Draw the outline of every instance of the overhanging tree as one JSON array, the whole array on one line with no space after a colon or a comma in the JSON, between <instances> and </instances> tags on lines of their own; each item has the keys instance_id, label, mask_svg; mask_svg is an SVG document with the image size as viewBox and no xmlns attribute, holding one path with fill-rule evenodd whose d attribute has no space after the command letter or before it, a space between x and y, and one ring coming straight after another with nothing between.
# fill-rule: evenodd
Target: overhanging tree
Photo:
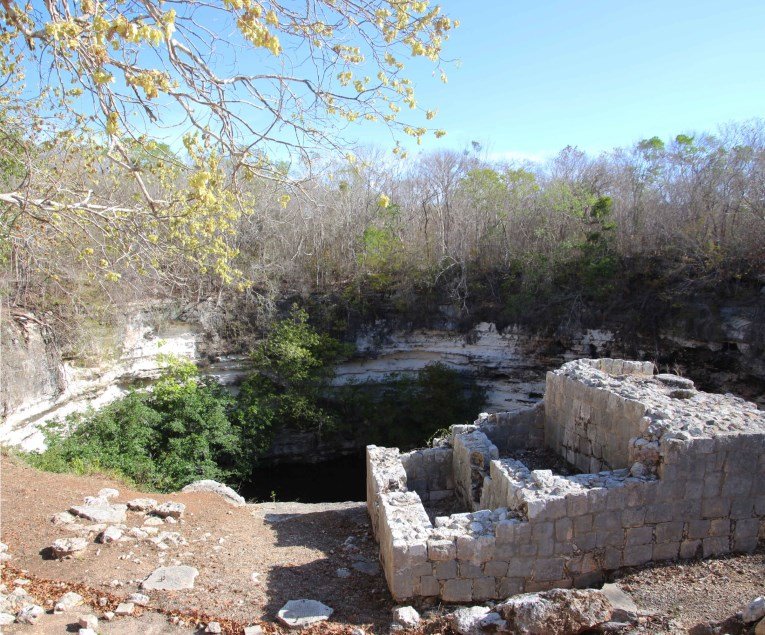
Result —
<instances>
[{"instance_id":1,"label":"overhanging tree","mask_svg":"<svg viewBox=\"0 0 765 635\"><path fill-rule=\"evenodd\" d=\"M70 260L86 267L92 282L117 282L126 272L155 273L180 284L196 271L227 282L244 282L235 266L237 221L248 209L248 196L265 193L286 206L290 200L288 183L310 176L313 160L329 151L345 151L344 128L357 121L379 122L419 141L428 133L444 134L427 126L436 113L420 108L403 59L427 57L444 80L441 46L457 23L426 0L309 0L299 3L246 0L34 0L25 5L11 0L0 0L0 76L4 84L0 110L3 239L7 250L28 255L31 266L54 279L62 275L62 249Z\"/></svg>"}]
</instances>

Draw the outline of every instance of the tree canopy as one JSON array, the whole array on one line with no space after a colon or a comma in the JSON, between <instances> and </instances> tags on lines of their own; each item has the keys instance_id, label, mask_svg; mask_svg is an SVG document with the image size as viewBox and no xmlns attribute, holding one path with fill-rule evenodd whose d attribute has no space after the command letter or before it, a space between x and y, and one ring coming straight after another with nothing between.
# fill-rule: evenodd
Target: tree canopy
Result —
<instances>
[{"instance_id":1,"label":"tree canopy","mask_svg":"<svg viewBox=\"0 0 765 635\"><path fill-rule=\"evenodd\" d=\"M429 126L436 113L419 106L405 63L416 56L429 60L445 82L441 47L457 23L427 0L309 0L303 3L281 3L269 0L139 0L63 0L19 2L0 0L0 139L0 178L4 249L28 251L33 266L54 278L60 275L61 253L52 258L49 249L68 249L70 259L89 263L93 281L118 282L126 271L161 274L180 285L188 271L213 275L226 282L244 282L234 265L236 224L248 208L248 197L268 195L284 207L290 200L289 182L311 176L313 163L328 152L345 152L344 130L356 122L378 122L392 130L397 154L403 153L396 131L420 141L426 133L445 134ZM167 268L162 263L180 257L185 266ZM29 245L31 234L41 244Z\"/></svg>"}]
</instances>

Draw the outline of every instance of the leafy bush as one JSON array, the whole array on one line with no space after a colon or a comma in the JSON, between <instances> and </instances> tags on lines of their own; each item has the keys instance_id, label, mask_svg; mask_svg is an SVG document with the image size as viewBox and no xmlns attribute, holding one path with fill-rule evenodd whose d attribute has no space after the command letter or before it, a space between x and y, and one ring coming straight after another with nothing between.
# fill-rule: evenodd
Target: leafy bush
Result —
<instances>
[{"instance_id":1,"label":"leafy bush","mask_svg":"<svg viewBox=\"0 0 765 635\"><path fill-rule=\"evenodd\" d=\"M343 356L350 354L353 349L326 334L318 332L308 324L308 313L294 305L289 317L276 323L271 332L251 354L255 370L241 386L236 415L238 423L245 430L250 439L264 439L264 432L278 421L280 426L302 430L328 431L337 425L336 415L328 406L325 392L334 373L334 365ZM262 448L252 447L256 455Z\"/></svg>"},{"instance_id":2,"label":"leafy bush","mask_svg":"<svg viewBox=\"0 0 765 635\"><path fill-rule=\"evenodd\" d=\"M28 455L28 460L35 466L55 472L72 471L83 473L105 470L120 475L138 485L164 491L176 490L194 480L208 478L222 481L247 475L247 467L242 458L243 434L229 419L228 412L234 402L217 383L201 379L195 366L189 362L172 362L150 391L136 391L96 412L92 411L72 415L64 422L51 425L47 431L47 451Z\"/></svg>"}]
</instances>

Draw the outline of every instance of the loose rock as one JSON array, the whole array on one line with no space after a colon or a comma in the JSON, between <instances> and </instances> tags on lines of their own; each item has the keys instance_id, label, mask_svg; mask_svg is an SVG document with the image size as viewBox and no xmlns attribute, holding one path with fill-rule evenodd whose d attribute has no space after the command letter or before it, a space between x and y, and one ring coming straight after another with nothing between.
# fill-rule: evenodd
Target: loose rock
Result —
<instances>
[{"instance_id":1,"label":"loose rock","mask_svg":"<svg viewBox=\"0 0 765 635\"><path fill-rule=\"evenodd\" d=\"M19 623L26 624L35 624L44 613L43 608L37 605L33 605L24 608L17 614L16 619Z\"/></svg>"},{"instance_id":2,"label":"loose rock","mask_svg":"<svg viewBox=\"0 0 765 635\"><path fill-rule=\"evenodd\" d=\"M74 592L67 592L59 599L54 608L54 613L61 613L69 610L84 603L84 598L80 595Z\"/></svg>"},{"instance_id":3,"label":"loose rock","mask_svg":"<svg viewBox=\"0 0 765 635\"><path fill-rule=\"evenodd\" d=\"M109 526L98 536L98 541L102 543L111 543L119 540L123 535L123 531L115 526Z\"/></svg>"},{"instance_id":4,"label":"loose rock","mask_svg":"<svg viewBox=\"0 0 765 635\"><path fill-rule=\"evenodd\" d=\"M88 541L84 538L78 537L74 538L58 539L51 545L50 550L54 557L60 559L72 557L83 552L88 547Z\"/></svg>"},{"instance_id":5,"label":"loose rock","mask_svg":"<svg viewBox=\"0 0 765 635\"><path fill-rule=\"evenodd\" d=\"M161 567L157 569L141 583L141 588L145 590L173 590L192 589L194 586L194 581L198 574L198 570L192 567L184 565L175 566Z\"/></svg>"},{"instance_id":6,"label":"loose rock","mask_svg":"<svg viewBox=\"0 0 765 635\"><path fill-rule=\"evenodd\" d=\"M403 607L397 607L393 609L393 621L397 624L405 628L414 628L420 621L420 615L412 606L405 606Z\"/></svg>"},{"instance_id":7,"label":"loose rock","mask_svg":"<svg viewBox=\"0 0 765 635\"><path fill-rule=\"evenodd\" d=\"M759 596L750 602L743 612L742 618L745 623L753 623L765 617L765 597Z\"/></svg>"},{"instance_id":8,"label":"loose rock","mask_svg":"<svg viewBox=\"0 0 765 635\"><path fill-rule=\"evenodd\" d=\"M460 635L479 635L481 632L481 620L488 615L491 611L488 607L478 606L466 607L458 609L447 617L452 629Z\"/></svg>"},{"instance_id":9,"label":"loose rock","mask_svg":"<svg viewBox=\"0 0 765 635\"><path fill-rule=\"evenodd\" d=\"M119 490L112 488L102 488L98 493L99 498L107 499L119 497Z\"/></svg>"},{"instance_id":10,"label":"loose rock","mask_svg":"<svg viewBox=\"0 0 765 635\"><path fill-rule=\"evenodd\" d=\"M95 615L89 614L79 616L78 623L81 628L90 629L97 632L98 626L98 619Z\"/></svg>"},{"instance_id":11,"label":"loose rock","mask_svg":"<svg viewBox=\"0 0 765 635\"><path fill-rule=\"evenodd\" d=\"M518 595L496 606L495 610L506 620L508 630L515 633L522 633L530 635L560 635L572 633L578 633L610 620L613 609L606 595L598 590L555 589L543 592Z\"/></svg>"},{"instance_id":12,"label":"loose rock","mask_svg":"<svg viewBox=\"0 0 765 635\"><path fill-rule=\"evenodd\" d=\"M145 606L149 604L150 599L147 595L139 593L132 593L127 599L128 602L141 606Z\"/></svg>"},{"instance_id":13,"label":"loose rock","mask_svg":"<svg viewBox=\"0 0 765 635\"><path fill-rule=\"evenodd\" d=\"M114 611L115 615L121 616L126 615L131 615L134 613L135 605L129 602L125 602L123 603L119 603L117 607Z\"/></svg>"},{"instance_id":14,"label":"loose rock","mask_svg":"<svg viewBox=\"0 0 765 635\"><path fill-rule=\"evenodd\" d=\"M148 512L154 510L158 504L156 500L148 498L138 498L127 502L127 506L131 511Z\"/></svg>"},{"instance_id":15,"label":"loose rock","mask_svg":"<svg viewBox=\"0 0 765 635\"><path fill-rule=\"evenodd\" d=\"M8 625L14 623L16 619L14 615L9 613L0 612L0 626Z\"/></svg>"},{"instance_id":16,"label":"loose rock","mask_svg":"<svg viewBox=\"0 0 765 635\"><path fill-rule=\"evenodd\" d=\"M172 517L179 520L183 515L185 511L185 504L174 502L167 502L159 505L151 512L158 517L166 518L164 517Z\"/></svg>"},{"instance_id":17,"label":"loose rock","mask_svg":"<svg viewBox=\"0 0 765 635\"><path fill-rule=\"evenodd\" d=\"M222 633L222 629L220 623L216 622L210 622L207 626L205 632L207 633L218 634Z\"/></svg>"},{"instance_id":18,"label":"loose rock","mask_svg":"<svg viewBox=\"0 0 765 635\"><path fill-rule=\"evenodd\" d=\"M290 628L302 628L311 624L327 620L333 612L333 609L316 600L301 599L297 600L290 600L280 609L277 615L277 620Z\"/></svg>"},{"instance_id":19,"label":"loose rock","mask_svg":"<svg viewBox=\"0 0 765 635\"><path fill-rule=\"evenodd\" d=\"M99 499L99 501L88 504L70 507L69 512L75 515L97 523L121 523L125 522L127 506L123 504L110 504L104 499Z\"/></svg>"}]
</instances>

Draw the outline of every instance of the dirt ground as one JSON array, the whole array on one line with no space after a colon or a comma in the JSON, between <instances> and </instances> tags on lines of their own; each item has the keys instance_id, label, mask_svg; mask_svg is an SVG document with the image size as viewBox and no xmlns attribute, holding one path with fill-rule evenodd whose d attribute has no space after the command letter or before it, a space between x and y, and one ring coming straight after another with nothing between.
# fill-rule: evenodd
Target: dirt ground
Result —
<instances>
[{"instance_id":1,"label":"dirt ground","mask_svg":"<svg viewBox=\"0 0 765 635\"><path fill-rule=\"evenodd\" d=\"M279 630L273 622L278 609L290 599L311 598L333 607L332 626L322 625L312 632L351 632L354 627L362 627L366 633L388 633L393 602L377 563L377 551L363 503L265 503L234 507L212 493L145 494L104 478L45 473L4 455L0 469L0 540L8 545L13 558L3 569L3 581L11 591L14 579L22 577L30 580L27 587L37 598L51 600L47 608L67 590L74 590L92 600L96 608L98 598L107 598L108 606L94 611L100 613L139 589L139 583L160 565L187 564L200 570L193 590L173 592L151 591L151 604L136 617L100 623L104 633L185 633L212 620L222 622L225 632L241 634L243 626L260 623L270 634ZM765 594L765 548L753 554L645 567L620 574L615 580L629 593L646 616L637 632L742 633L732 616L756 596ZM185 503L187 511L179 524L159 526L160 531L178 531L187 543L161 550L146 540L98 544L91 541L82 557L59 561L44 558L44 551L54 540L75 535L50 521L52 516L77 504L107 486L120 490L116 503L142 497ZM38 625L5 627L7 633L60 633L73 630L72 615L47 615ZM431 618L425 630L431 633L445 633L449 630L439 618L449 607L418 605ZM128 511L127 526L141 526L144 515Z\"/></svg>"}]
</instances>

